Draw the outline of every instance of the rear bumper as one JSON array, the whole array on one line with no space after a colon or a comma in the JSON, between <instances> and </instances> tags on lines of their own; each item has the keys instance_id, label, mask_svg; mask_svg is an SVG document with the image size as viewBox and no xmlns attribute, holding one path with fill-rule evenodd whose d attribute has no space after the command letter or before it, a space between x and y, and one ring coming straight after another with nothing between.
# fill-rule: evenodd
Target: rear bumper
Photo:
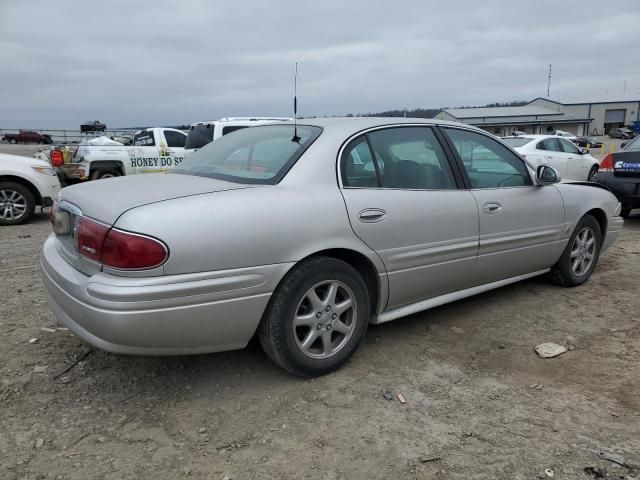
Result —
<instances>
[{"instance_id":1,"label":"rear bumper","mask_svg":"<svg viewBox=\"0 0 640 480\"><path fill-rule=\"evenodd\" d=\"M636 208L640 208L640 177L618 177L610 172L599 172L597 180L600 183L610 188L614 194L624 207Z\"/></svg>"},{"instance_id":2,"label":"rear bumper","mask_svg":"<svg viewBox=\"0 0 640 480\"><path fill-rule=\"evenodd\" d=\"M64 258L58 249L65 248L51 235L45 243L41 257L41 273L48 299L56 317L85 341L101 349L116 353L147 355L170 355L202 353L236 349L244 347L255 331L275 287L290 265L283 264L223 271L153 277L119 277L102 273L90 276L75 269Z\"/></svg>"}]
</instances>

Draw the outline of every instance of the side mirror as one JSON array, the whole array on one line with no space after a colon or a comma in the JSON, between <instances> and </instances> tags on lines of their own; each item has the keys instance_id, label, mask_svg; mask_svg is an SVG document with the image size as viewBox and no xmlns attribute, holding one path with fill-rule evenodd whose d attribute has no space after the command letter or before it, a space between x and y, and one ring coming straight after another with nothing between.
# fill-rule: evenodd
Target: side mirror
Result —
<instances>
[{"instance_id":1,"label":"side mirror","mask_svg":"<svg viewBox=\"0 0 640 480\"><path fill-rule=\"evenodd\" d=\"M546 165L539 165L536 170L536 180L539 185L545 185L557 183L561 181L560 174L553 167Z\"/></svg>"},{"instance_id":2,"label":"side mirror","mask_svg":"<svg viewBox=\"0 0 640 480\"><path fill-rule=\"evenodd\" d=\"M579 153L580 155L584 155L588 153L588 150L586 148L582 148L578 147Z\"/></svg>"}]
</instances>

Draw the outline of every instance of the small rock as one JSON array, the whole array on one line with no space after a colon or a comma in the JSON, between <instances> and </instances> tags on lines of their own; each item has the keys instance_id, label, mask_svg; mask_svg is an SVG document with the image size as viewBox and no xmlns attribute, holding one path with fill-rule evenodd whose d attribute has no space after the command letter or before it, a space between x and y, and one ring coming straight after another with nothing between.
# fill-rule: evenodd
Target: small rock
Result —
<instances>
[{"instance_id":1,"label":"small rock","mask_svg":"<svg viewBox=\"0 0 640 480\"><path fill-rule=\"evenodd\" d=\"M203 427L199 428L198 432L201 434L203 434L207 433L207 428Z\"/></svg>"},{"instance_id":2,"label":"small rock","mask_svg":"<svg viewBox=\"0 0 640 480\"><path fill-rule=\"evenodd\" d=\"M65 376L63 377L61 377L60 382L64 384L67 384L71 382L71 379L69 377Z\"/></svg>"},{"instance_id":3,"label":"small rock","mask_svg":"<svg viewBox=\"0 0 640 480\"><path fill-rule=\"evenodd\" d=\"M541 479L546 479L547 477L544 471L540 471L538 474L538 478Z\"/></svg>"},{"instance_id":4,"label":"small rock","mask_svg":"<svg viewBox=\"0 0 640 480\"><path fill-rule=\"evenodd\" d=\"M569 351L573 351L575 348L575 346L571 345L569 345L568 348Z\"/></svg>"},{"instance_id":5,"label":"small rock","mask_svg":"<svg viewBox=\"0 0 640 480\"><path fill-rule=\"evenodd\" d=\"M38 438L35 445L37 450L43 447L45 442L43 438Z\"/></svg>"},{"instance_id":6,"label":"small rock","mask_svg":"<svg viewBox=\"0 0 640 480\"><path fill-rule=\"evenodd\" d=\"M461 334L465 333L464 329L463 329L459 327L453 326L455 327L451 327L451 329L454 333Z\"/></svg>"},{"instance_id":7,"label":"small rock","mask_svg":"<svg viewBox=\"0 0 640 480\"><path fill-rule=\"evenodd\" d=\"M225 475L222 480L232 480L232 477L228 475Z\"/></svg>"},{"instance_id":8,"label":"small rock","mask_svg":"<svg viewBox=\"0 0 640 480\"><path fill-rule=\"evenodd\" d=\"M35 366L33 370L33 373L43 373L47 370L48 366Z\"/></svg>"},{"instance_id":9,"label":"small rock","mask_svg":"<svg viewBox=\"0 0 640 480\"><path fill-rule=\"evenodd\" d=\"M107 440L107 438L103 436L102 436L97 439L98 444L99 443L105 443Z\"/></svg>"},{"instance_id":10,"label":"small rock","mask_svg":"<svg viewBox=\"0 0 640 480\"><path fill-rule=\"evenodd\" d=\"M535 389L538 390L542 390L544 387L544 385L540 384L536 386Z\"/></svg>"},{"instance_id":11,"label":"small rock","mask_svg":"<svg viewBox=\"0 0 640 480\"><path fill-rule=\"evenodd\" d=\"M32 338L29 340L29 344L35 344L39 343L39 339L37 338Z\"/></svg>"},{"instance_id":12,"label":"small rock","mask_svg":"<svg viewBox=\"0 0 640 480\"><path fill-rule=\"evenodd\" d=\"M544 475L545 473L546 478L552 478L554 477L554 473L552 469L547 468L547 469L544 470Z\"/></svg>"},{"instance_id":13,"label":"small rock","mask_svg":"<svg viewBox=\"0 0 640 480\"><path fill-rule=\"evenodd\" d=\"M529 385L529 388L534 389L532 388L536 388L539 384L535 383L537 384L533 384Z\"/></svg>"},{"instance_id":14,"label":"small rock","mask_svg":"<svg viewBox=\"0 0 640 480\"><path fill-rule=\"evenodd\" d=\"M562 354L566 352L567 348L559 344L553 343L548 342L537 345L535 348L536 353L538 354L540 358L551 358Z\"/></svg>"},{"instance_id":15,"label":"small rock","mask_svg":"<svg viewBox=\"0 0 640 480\"><path fill-rule=\"evenodd\" d=\"M55 333L56 331L57 330L53 328L43 327L39 330L44 331L50 333Z\"/></svg>"}]
</instances>

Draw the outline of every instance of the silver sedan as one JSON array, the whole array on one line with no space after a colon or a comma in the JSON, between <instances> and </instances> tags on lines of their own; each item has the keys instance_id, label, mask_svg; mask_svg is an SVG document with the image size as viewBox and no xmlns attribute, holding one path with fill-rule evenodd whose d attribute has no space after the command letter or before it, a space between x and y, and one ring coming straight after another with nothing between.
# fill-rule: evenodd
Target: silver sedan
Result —
<instances>
[{"instance_id":1,"label":"silver sedan","mask_svg":"<svg viewBox=\"0 0 640 480\"><path fill-rule=\"evenodd\" d=\"M513 150L485 131L456 123L407 119L339 119L335 118L253 127L225 136L194 153L172 174L125 177L72 186L63 190L52 213L54 233L46 240L41 259L42 275L54 314L84 340L102 349L123 354L166 355L202 353L242 348L256 334L270 359L296 376L315 376L335 370L351 356L365 335L368 323L381 323L538 275L549 274L550 280L567 287L580 285L590 277L602 252L614 242L623 226L618 200L605 188L589 183L561 183L558 173L549 166L532 167Z\"/></svg>"}]
</instances>

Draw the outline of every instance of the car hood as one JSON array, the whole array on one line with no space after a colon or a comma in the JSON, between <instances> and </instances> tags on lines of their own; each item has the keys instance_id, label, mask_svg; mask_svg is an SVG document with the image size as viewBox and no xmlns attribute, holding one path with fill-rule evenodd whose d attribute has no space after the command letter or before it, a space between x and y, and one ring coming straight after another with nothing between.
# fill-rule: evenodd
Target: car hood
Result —
<instances>
[{"instance_id":1,"label":"car hood","mask_svg":"<svg viewBox=\"0 0 640 480\"><path fill-rule=\"evenodd\" d=\"M80 208L82 214L109 225L114 224L118 217L128 210L140 206L177 198L208 193L246 188L253 188L260 185L252 185L240 184L198 176L179 174L147 174L141 175L120 177L86 182L65 188L61 193L59 200L63 200Z\"/></svg>"}]
</instances>

